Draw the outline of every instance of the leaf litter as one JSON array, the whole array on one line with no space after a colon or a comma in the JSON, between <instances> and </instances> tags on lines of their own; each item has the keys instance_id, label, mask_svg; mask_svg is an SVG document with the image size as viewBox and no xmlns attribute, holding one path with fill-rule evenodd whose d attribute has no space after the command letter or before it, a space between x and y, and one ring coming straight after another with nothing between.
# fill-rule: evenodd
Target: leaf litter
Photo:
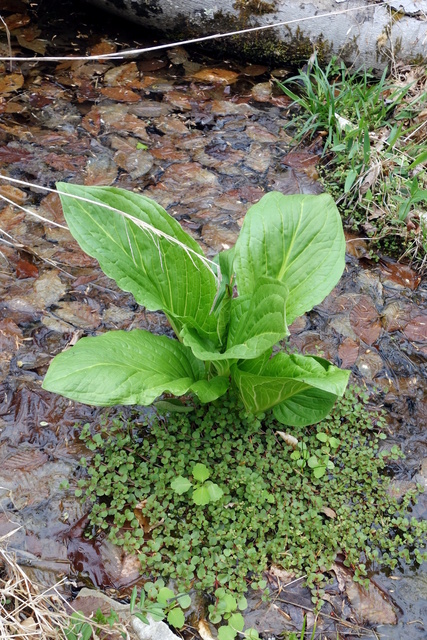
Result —
<instances>
[{"instance_id":1,"label":"leaf litter","mask_svg":"<svg viewBox=\"0 0 427 640\"><path fill-rule=\"evenodd\" d=\"M22 67L17 62L11 74L4 68L0 83L0 174L52 188L57 181L118 186L143 191L168 209L204 246L210 255L234 244L245 211L267 191L277 189L285 193L317 193L322 189L316 181L317 154L313 149L292 151L285 131L287 98L276 93L267 68L204 60L180 47L161 55L153 54L135 62L84 61ZM68 232L5 204L0 211L2 267L0 282L0 390L4 400L0 409L1 503L7 515L10 502L18 510L23 529L10 540L23 557L37 549L39 563L50 562L49 544L57 545L56 554L63 560L38 576L47 587L66 570L81 585L89 578L96 587L111 587L121 595L138 576L135 561L105 543L84 539L85 516L73 495L76 469L81 455L88 455L77 438L78 425L103 417L110 421L118 411L84 407L41 391L40 385L50 358L81 335L92 335L113 326L124 329L134 326L165 332L163 316L137 308L131 296L122 292L100 272L94 260L82 253ZM378 265L370 261L367 248L348 254L346 274L327 300L301 321L291 334L288 345L309 353L323 353L337 364L352 368L354 378L377 386L382 403L390 408L390 433L407 448L407 476L427 456L421 430L427 415L425 378L427 286L411 268L382 257ZM43 54L49 41L49 53L79 52L100 55L117 50L117 37L125 43L127 34L106 34L104 26L91 27L89 19L75 21L81 32L73 34L69 19L66 33L55 39L57 26L47 24L25 3L15 3L16 11L3 9L12 33L13 53L25 55L26 48ZM364 595L346 573L337 589L328 613L372 625L393 623L389 601L373 587ZM293 629L302 621L302 612L312 610L307 592L293 584L291 596L281 591L284 601L262 613L256 596L249 614L260 620L259 631ZM58 224L64 223L56 194L1 181L0 194ZM343 629L327 618L328 612L317 627L326 635ZM357 275L369 274L371 289ZM351 606L342 604L344 594Z\"/></svg>"}]
</instances>

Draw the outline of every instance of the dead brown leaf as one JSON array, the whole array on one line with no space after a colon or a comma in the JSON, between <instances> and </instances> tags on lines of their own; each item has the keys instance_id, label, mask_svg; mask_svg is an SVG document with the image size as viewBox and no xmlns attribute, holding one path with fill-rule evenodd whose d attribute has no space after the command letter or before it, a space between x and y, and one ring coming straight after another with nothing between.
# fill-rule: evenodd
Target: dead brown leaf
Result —
<instances>
[{"instance_id":1,"label":"dead brown leaf","mask_svg":"<svg viewBox=\"0 0 427 640\"><path fill-rule=\"evenodd\" d=\"M121 87L105 87L101 89L101 93L108 98L120 102L137 102L141 99L140 95L129 89Z\"/></svg>"},{"instance_id":2,"label":"dead brown leaf","mask_svg":"<svg viewBox=\"0 0 427 640\"><path fill-rule=\"evenodd\" d=\"M28 197L27 193L20 189L12 186L8 184L4 185L5 184L0 184L0 196L3 196L11 200L17 204L22 204L26 201Z\"/></svg>"},{"instance_id":3,"label":"dead brown leaf","mask_svg":"<svg viewBox=\"0 0 427 640\"><path fill-rule=\"evenodd\" d=\"M18 90L23 86L24 82L24 76L19 73L12 73L0 76L0 94L6 94L11 93Z\"/></svg>"},{"instance_id":4,"label":"dead brown leaf","mask_svg":"<svg viewBox=\"0 0 427 640\"><path fill-rule=\"evenodd\" d=\"M370 345L374 344L379 338L381 331L381 326L380 317L375 306L369 297L364 294L350 312L350 324L356 335L367 344Z\"/></svg>"},{"instance_id":5,"label":"dead brown leaf","mask_svg":"<svg viewBox=\"0 0 427 640\"><path fill-rule=\"evenodd\" d=\"M417 342L422 342L427 341L427 315L418 315L408 322L406 326L403 331L406 337L410 340Z\"/></svg>"},{"instance_id":6,"label":"dead brown leaf","mask_svg":"<svg viewBox=\"0 0 427 640\"><path fill-rule=\"evenodd\" d=\"M346 337L339 346L338 351L338 355L341 361L341 367L346 368L352 367L355 363L358 357L359 353L359 344L355 341L348 337Z\"/></svg>"},{"instance_id":7,"label":"dead brown leaf","mask_svg":"<svg viewBox=\"0 0 427 640\"><path fill-rule=\"evenodd\" d=\"M356 617L360 623L371 624L397 624L397 617L391 604L387 599L385 595L374 583L370 582L368 590L353 580L353 575L351 571L342 565L335 563L332 568L337 578L341 591L346 594L355 612Z\"/></svg>"},{"instance_id":8,"label":"dead brown leaf","mask_svg":"<svg viewBox=\"0 0 427 640\"><path fill-rule=\"evenodd\" d=\"M38 277L39 272L37 267L29 261L20 258L16 264L16 275L18 279L33 278Z\"/></svg>"},{"instance_id":9,"label":"dead brown leaf","mask_svg":"<svg viewBox=\"0 0 427 640\"><path fill-rule=\"evenodd\" d=\"M194 79L203 82L223 84L227 85L235 82L239 76L239 74L235 72L226 69L214 68L207 68L196 72L193 76Z\"/></svg>"},{"instance_id":10,"label":"dead brown leaf","mask_svg":"<svg viewBox=\"0 0 427 640\"><path fill-rule=\"evenodd\" d=\"M7 26L10 31L13 31L30 23L30 18L28 15L20 13L16 13L4 18ZM4 30L4 25L1 23L0 28L2 30Z\"/></svg>"}]
</instances>

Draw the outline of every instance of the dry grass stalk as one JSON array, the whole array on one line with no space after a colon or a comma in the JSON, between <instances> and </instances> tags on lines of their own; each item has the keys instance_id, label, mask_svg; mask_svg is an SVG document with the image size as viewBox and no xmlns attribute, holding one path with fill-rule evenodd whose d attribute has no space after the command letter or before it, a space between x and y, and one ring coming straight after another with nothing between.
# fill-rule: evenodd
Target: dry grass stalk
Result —
<instances>
[{"instance_id":1,"label":"dry grass stalk","mask_svg":"<svg viewBox=\"0 0 427 640\"><path fill-rule=\"evenodd\" d=\"M61 640L79 637L78 633L70 633L73 627L71 617L73 612L77 613L66 601L60 592L60 587L68 582L65 577L52 587L46 588L30 579L18 564L13 554L7 550L5 539L15 532L14 531L0 539L0 640L31 640L35 638L39 640ZM86 622L92 630L92 638L131 638L122 624L116 623L112 626L96 623L91 619L79 614L79 622Z\"/></svg>"}]
</instances>

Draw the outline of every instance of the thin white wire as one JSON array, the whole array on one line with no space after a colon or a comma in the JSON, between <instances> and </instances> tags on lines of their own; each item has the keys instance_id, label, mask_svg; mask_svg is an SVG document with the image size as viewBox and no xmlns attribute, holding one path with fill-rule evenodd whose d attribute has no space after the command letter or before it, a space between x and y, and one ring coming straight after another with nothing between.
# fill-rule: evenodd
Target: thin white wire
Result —
<instances>
[{"instance_id":1,"label":"thin white wire","mask_svg":"<svg viewBox=\"0 0 427 640\"><path fill-rule=\"evenodd\" d=\"M144 48L128 50L114 53L85 56L55 56L33 57L0 57L0 61L32 62L67 61L114 59L122 59L128 57L132 57L143 53L147 53L174 47L194 44L220 38L224 38L256 32L313 20L321 19L338 15L375 8L382 6L388 6L388 2L384 1L377 4L365 4L337 11L298 18L291 20L277 22L272 24L259 26L222 33L213 34L197 38Z\"/></svg>"}]
</instances>

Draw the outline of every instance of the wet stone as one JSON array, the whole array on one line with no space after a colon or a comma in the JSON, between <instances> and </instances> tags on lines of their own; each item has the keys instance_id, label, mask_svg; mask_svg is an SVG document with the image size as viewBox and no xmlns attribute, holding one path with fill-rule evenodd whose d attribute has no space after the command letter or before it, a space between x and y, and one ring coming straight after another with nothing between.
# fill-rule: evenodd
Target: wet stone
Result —
<instances>
[{"instance_id":1,"label":"wet stone","mask_svg":"<svg viewBox=\"0 0 427 640\"><path fill-rule=\"evenodd\" d=\"M114 162L121 168L128 172L132 179L137 179L147 174L153 168L153 158L151 154L142 150L136 150L130 153L127 153L123 151L118 151L114 156Z\"/></svg>"},{"instance_id":2,"label":"wet stone","mask_svg":"<svg viewBox=\"0 0 427 640\"><path fill-rule=\"evenodd\" d=\"M355 363L360 374L365 380L371 381L377 377L382 370L384 366L382 358L376 353L368 349L366 352L359 356Z\"/></svg>"},{"instance_id":3,"label":"wet stone","mask_svg":"<svg viewBox=\"0 0 427 640\"><path fill-rule=\"evenodd\" d=\"M267 149L262 147L259 143L254 142L251 146L249 154L245 157L245 165L254 171L261 174L265 173L268 169L270 165L271 161L271 154Z\"/></svg>"}]
</instances>

